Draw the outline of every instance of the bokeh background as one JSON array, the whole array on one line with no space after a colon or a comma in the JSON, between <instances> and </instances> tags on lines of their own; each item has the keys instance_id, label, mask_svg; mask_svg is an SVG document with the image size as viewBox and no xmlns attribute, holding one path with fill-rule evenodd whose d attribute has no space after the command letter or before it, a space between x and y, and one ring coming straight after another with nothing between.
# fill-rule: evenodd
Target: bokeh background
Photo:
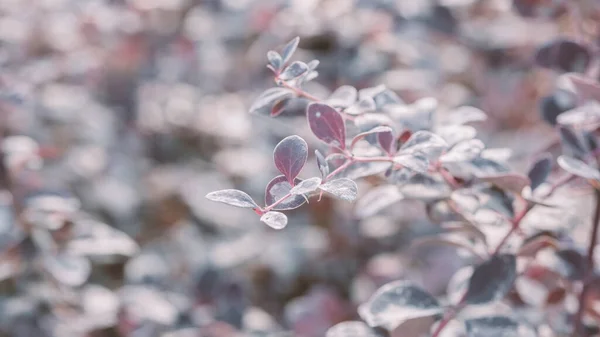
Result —
<instances>
[{"instance_id":1,"label":"bokeh background","mask_svg":"<svg viewBox=\"0 0 600 337\"><path fill-rule=\"evenodd\" d=\"M249 107L262 91L275 85L267 66L266 51L279 48L295 36L302 38L294 60L320 60L319 77L305 88L322 99L342 84L363 88L384 84L408 103L424 97L435 97L443 110L469 104L486 112L490 118L476 127L488 146L512 148L511 164L522 172L530 163L528 158L557 142L555 130L540 118L540 99L554 92L556 73L534 66L534 52L541 44L561 36L580 38L593 34L598 16L566 14L547 0L549 10L532 19L519 15L510 0L0 0L0 129L4 154L0 180L0 217L2 253L0 264L0 328L2 336L178 337L281 336L318 337L337 322L357 318L356 308L382 284L400 278L413 280L435 294L443 294L452 274L461 266L460 251L433 246L412 250L407 247L414 238L437 231L422 202L402 201L371 217L359 220L352 204L325 198L288 213L291 223L280 232L263 225L253 212L207 201L205 194L216 189L239 188L261 201L266 183L276 174L271 151L280 139L295 133L307 139L311 150L322 147L309 131L301 101L276 118L249 114ZM90 260L47 259L57 248L73 239ZM358 183L361 194L379 180L371 178ZM305 168L305 176L318 171L314 162Z\"/></svg>"}]
</instances>

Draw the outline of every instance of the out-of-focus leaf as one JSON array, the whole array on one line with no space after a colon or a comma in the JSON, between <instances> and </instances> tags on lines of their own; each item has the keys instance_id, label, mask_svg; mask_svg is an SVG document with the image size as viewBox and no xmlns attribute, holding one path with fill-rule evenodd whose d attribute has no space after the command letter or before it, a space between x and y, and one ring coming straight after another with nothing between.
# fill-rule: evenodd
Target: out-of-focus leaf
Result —
<instances>
[{"instance_id":1,"label":"out-of-focus leaf","mask_svg":"<svg viewBox=\"0 0 600 337\"><path fill-rule=\"evenodd\" d=\"M317 162L318 167L321 174L321 178L324 179L326 178L330 171L329 170L329 165L326 159L321 153L319 150L315 150L315 155Z\"/></svg>"},{"instance_id":2,"label":"out-of-focus leaf","mask_svg":"<svg viewBox=\"0 0 600 337\"><path fill-rule=\"evenodd\" d=\"M384 107L384 111L388 113L393 120L401 124L405 128L415 132L422 130L430 130L433 124L433 116L438 104L436 99L432 98L423 98L410 105L402 104L390 104Z\"/></svg>"},{"instance_id":3,"label":"out-of-focus leaf","mask_svg":"<svg viewBox=\"0 0 600 337\"><path fill-rule=\"evenodd\" d=\"M446 125L442 127L436 128L436 134L443 138L447 143L449 147L451 147L461 142L470 140L474 138L477 133L476 129L471 126L465 125Z\"/></svg>"},{"instance_id":4,"label":"out-of-focus leaf","mask_svg":"<svg viewBox=\"0 0 600 337\"><path fill-rule=\"evenodd\" d=\"M258 208L258 206L249 195L242 191L234 189L227 189L223 190L211 192L206 195L206 198L213 201L223 203L234 206L238 207L247 208Z\"/></svg>"},{"instance_id":5,"label":"out-of-focus leaf","mask_svg":"<svg viewBox=\"0 0 600 337\"><path fill-rule=\"evenodd\" d=\"M584 156L587 152L585 148L582 144L579 138L571 129L572 128L562 125L559 128L561 140L565 150L576 156Z\"/></svg>"},{"instance_id":6,"label":"out-of-focus leaf","mask_svg":"<svg viewBox=\"0 0 600 337\"><path fill-rule=\"evenodd\" d=\"M290 193L296 195L302 194L306 194L315 191L320 186L321 182L321 178L317 177L313 177L313 178L306 179L302 181L291 189Z\"/></svg>"},{"instance_id":7,"label":"out-of-focus leaf","mask_svg":"<svg viewBox=\"0 0 600 337\"><path fill-rule=\"evenodd\" d=\"M452 110L444 120L443 118L444 124L461 125L473 122L485 121L487 119L487 115L481 110L477 108L470 106L462 106Z\"/></svg>"},{"instance_id":8,"label":"out-of-focus leaf","mask_svg":"<svg viewBox=\"0 0 600 337\"><path fill-rule=\"evenodd\" d=\"M384 85L379 85L375 87L366 88L359 90L359 99L361 100L364 98L368 97L372 98L376 105L378 109L388 105L400 105L405 103L393 92Z\"/></svg>"},{"instance_id":9,"label":"out-of-focus leaf","mask_svg":"<svg viewBox=\"0 0 600 337\"><path fill-rule=\"evenodd\" d=\"M454 162L469 161L479 156L481 152L485 146L480 140L476 139L466 140L455 145L446 153L442 155L439 159L442 163Z\"/></svg>"},{"instance_id":10,"label":"out-of-focus leaf","mask_svg":"<svg viewBox=\"0 0 600 337\"><path fill-rule=\"evenodd\" d=\"M286 81L296 79L305 74L309 70L308 65L303 62L299 61L295 61L287 67L284 70L279 76L279 79Z\"/></svg>"},{"instance_id":11,"label":"out-of-focus leaf","mask_svg":"<svg viewBox=\"0 0 600 337\"><path fill-rule=\"evenodd\" d=\"M335 176L331 178L339 178L343 177L355 180L360 178L378 174L385 172L391 165L391 163L385 162L355 162L357 163L352 163L349 167L335 175Z\"/></svg>"},{"instance_id":12,"label":"out-of-focus leaf","mask_svg":"<svg viewBox=\"0 0 600 337\"><path fill-rule=\"evenodd\" d=\"M557 122L562 125L569 126L576 128L588 127L600 124L600 103L596 102L588 102L585 104L574 108L570 110L566 111L557 117Z\"/></svg>"},{"instance_id":13,"label":"out-of-focus leaf","mask_svg":"<svg viewBox=\"0 0 600 337\"><path fill-rule=\"evenodd\" d=\"M583 178L588 179L600 181L600 174L597 169L594 168L582 161L574 158L565 156L558 157L557 162L561 168L570 173Z\"/></svg>"},{"instance_id":14,"label":"out-of-focus leaf","mask_svg":"<svg viewBox=\"0 0 600 337\"><path fill-rule=\"evenodd\" d=\"M322 190L334 195L334 196L345 201L352 201L357 198L358 189L356 184L353 180L346 178L341 178L326 182L319 187Z\"/></svg>"},{"instance_id":15,"label":"out-of-focus leaf","mask_svg":"<svg viewBox=\"0 0 600 337\"><path fill-rule=\"evenodd\" d=\"M542 118L551 125L556 125L558 116L563 113L576 107L577 103L577 99L575 95L570 92L565 90L559 89L550 95L543 97L540 101L539 107Z\"/></svg>"},{"instance_id":16,"label":"out-of-focus leaf","mask_svg":"<svg viewBox=\"0 0 600 337\"><path fill-rule=\"evenodd\" d=\"M364 97L359 100L359 101L352 105L348 107L344 110L344 113L352 115L360 115L364 113L373 112L377 109L376 104L372 97Z\"/></svg>"},{"instance_id":17,"label":"out-of-focus leaf","mask_svg":"<svg viewBox=\"0 0 600 337\"><path fill-rule=\"evenodd\" d=\"M549 154L545 154L539 158L533 165L529 171L528 176L531 182L531 189L534 190L538 187L545 182L552 169L552 158Z\"/></svg>"},{"instance_id":18,"label":"out-of-focus leaf","mask_svg":"<svg viewBox=\"0 0 600 337\"><path fill-rule=\"evenodd\" d=\"M447 149L448 145L440 136L428 131L418 131L411 135L407 142L403 144L399 151L399 154L411 154L422 153L430 160L437 159L441 153Z\"/></svg>"},{"instance_id":19,"label":"out-of-focus leaf","mask_svg":"<svg viewBox=\"0 0 600 337\"><path fill-rule=\"evenodd\" d=\"M266 90L255 100L250 108L250 113L258 113L263 110L274 105L278 102L285 100L294 96L294 92L288 88L275 87ZM269 114L271 114L271 109L269 109Z\"/></svg>"},{"instance_id":20,"label":"out-of-focus leaf","mask_svg":"<svg viewBox=\"0 0 600 337\"><path fill-rule=\"evenodd\" d=\"M308 121L312 132L317 138L328 144L336 145L342 149L345 149L346 130L344 121L340 113L330 106L322 103L311 103L307 108Z\"/></svg>"},{"instance_id":21,"label":"out-of-focus leaf","mask_svg":"<svg viewBox=\"0 0 600 337\"><path fill-rule=\"evenodd\" d=\"M555 238L551 236L547 235L540 235L528 240L527 239L519 249L517 255L522 256L528 256L533 257L541 250L550 247L558 249L559 241Z\"/></svg>"},{"instance_id":22,"label":"out-of-focus leaf","mask_svg":"<svg viewBox=\"0 0 600 337\"><path fill-rule=\"evenodd\" d=\"M287 180L285 176L281 175L272 179L267 185L265 195L265 204L268 206L274 203L282 198L291 192L292 186ZM289 210L297 208L303 205L307 200L301 195L292 195L273 208L275 210ZM295 182L296 185L302 181L300 179L296 179Z\"/></svg>"},{"instance_id":23,"label":"out-of-focus leaf","mask_svg":"<svg viewBox=\"0 0 600 337\"><path fill-rule=\"evenodd\" d=\"M551 41L539 48L535 56L536 63L543 67L565 72L576 72L583 73L587 68L590 62L592 55L588 47L576 41L565 39L556 39L558 40Z\"/></svg>"},{"instance_id":24,"label":"out-of-focus leaf","mask_svg":"<svg viewBox=\"0 0 600 337\"><path fill-rule=\"evenodd\" d=\"M432 295L420 288L407 281L400 280L389 283L379 288L371 297L367 302L359 306L358 311L359 315L372 327L383 327L391 331L404 322L410 319L433 316L442 313L443 309Z\"/></svg>"},{"instance_id":25,"label":"out-of-focus leaf","mask_svg":"<svg viewBox=\"0 0 600 337\"><path fill-rule=\"evenodd\" d=\"M356 204L355 211L356 216L360 218L365 218L375 214L384 208L405 198L395 185L382 185L373 188L366 193Z\"/></svg>"},{"instance_id":26,"label":"out-of-focus leaf","mask_svg":"<svg viewBox=\"0 0 600 337\"><path fill-rule=\"evenodd\" d=\"M450 188L444 180L441 177L422 174L416 174L411 176L408 181L399 182L400 192L408 199L415 199L427 201L443 199L449 196L451 192Z\"/></svg>"},{"instance_id":27,"label":"out-of-focus leaf","mask_svg":"<svg viewBox=\"0 0 600 337\"><path fill-rule=\"evenodd\" d=\"M465 322L467 329L467 337L502 337L506 336L517 337L535 337L536 335L532 328L518 322L511 318L504 316L488 316L468 320Z\"/></svg>"},{"instance_id":28,"label":"out-of-focus leaf","mask_svg":"<svg viewBox=\"0 0 600 337\"><path fill-rule=\"evenodd\" d=\"M516 265L516 259L514 255L504 254L492 256L489 260L484 262L476 267L469 281L468 289L464 301L470 304L482 304L499 300L503 298L511 289L517 274Z\"/></svg>"},{"instance_id":29,"label":"out-of-focus leaf","mask_svg":"<svg viewBox=\"0 0 600 337\"><path fill-rule=\"evenodd\" d=\"M396 150L396 146L394 134L392 130L388 131L386 131L378 133L377 136L378 142L379 144L382 148L388 155L392 155Z\"/></svg>"},{"instance_id":30,"label":"out-of-focus leaf","mask_svg":"<svg viewBox=\"0 0 600 337\"><path fill-rule=\"evenodd\" d=\"M577 74L568 74L564 76L566 76L571 82L575 88L579 97L585 101L589 100L593 100L600 101L600 83L584 76Z\"/></svg>"},{"instance_id":31,"label":"out-of-focus leaf","mask_svg":"<svg viewBox=\"0 0 600 337\"><path fill-rule=\"evenodd\" d=\"M301 137L294 135L285 138L280 142L277 145L274 150L274 161L277 168L287 179L290 184L292 184L304 166L308 157L308 145Z\"/></svg>"},{"instance_id":32,"label":"out-of-focus leaf","mask_svg":"<svg viewBox=\"0 0 600 337\"><path fill-rule=\"evenodd\" d=\"M425 154L419 152L415 153L403 153L401 152L393 158L394 163L402 166L419 173L426 174L429 170L429 161Z\"/></svg>"},{"instance_id":33,"label":"out-of-focus leaf","mask_svg":"<svg viewBox=\"0 0 600 337\"><path fill-rule=\"evenodd\" d=\"M103 223L90 219L79 219L75 221L75 226L72 234L73 236L66 245L66 252L79 256L87 256L91 257L98 256L107 256L114 255L131 256L138 252L139 248L136 242L126 234Z\"/></svg>"},{"instance_id":34,"label":"out-of-focus leaf","mask_svg":"<svg viewBox=\"0 0 600 337\"><path fill-rule=\"evenodd\" d=\"M358 95L357 89L349 85L345 85L336 89L330 96L327 100L327 104L333 107L346 108L350 106L356 102Z\"/></svg>"},{"instance_id":35,"label":"out-of-focus leaf","mask_svg":"<svg viewBox=\"0 0 600 337\"><path fill-rule=\"evenodd\" d=\"M350 147L353 148L357 142L366 137L370 135L378 134L383 133L391 133L392 131L391 127L385 126L378 126L370 130L360 133L353 138Z\"/></svg>"},{"instance_id":36,"label":"out-of-focus leaf","mask_svg":"<svg viewBox=\"0 0 600 337\"><path fill-rule=\"evenodd\" d=\"M581 280L586 273L587 265L586 258L583 254L578 251L574 249L563 249L555 253L565 264L567 272L565 276L571 280Z\"/></svg>"},{"instance_id":37,"label":"out-of-focus leaf","mask_svg":"<svg viewBox=\"0 0 600 337\"><path fill-rule=\"evenodd\" d=\"M286 215L280 212L275 211L271 211L266 213L261 216L260 220L265 223L269 226L275 229L283 229L287 224L288 220Z\"/></svg>"},{"instance_id":38,"label":"out-of-focus leaf","mask_svg":"<svg viewBox=\"0 0 600 337\"><path fill-rule=\"evenodd\" d=\"M295 38L289 41L283 49L281 54L282 58L284 64L288 62L293 54L296 50L298 46L300 39L299 37L295 37Z\"/></svg>"},{"instance_id":39,"label":"out-of-focus leaf","mask_svg":"<svg viewBox=\"0 0 600 337\"><path fill-rule=\"evenodd\" d=\"M80 286L87 280L91 272L91 266L90 262L87 258L63 253L54 255L52 254L48 254L43 257L43 264L47 271L59 282L68 286Z\"/></svg>"},{"instance_id":40,"label":"out-of-focus leaf","mask_svg":"<svg viewBox=\"0 0 600 337\"><path fill-rule=\"evenodd\" d=\"M486 175L479 178L482 180L491 183L503 190L511 191L517 193L521 193L523 188L530 185L530 181L528 177L517 173L500 173L502 174Z\"/></svg>"},{"instance_id":41,"label":"out-of-focus leaf","mask_svg":"<svg viewBox=\"0 0 600 337\"><path fill-rule=\"evenodd\" d=\"M283 64L283 60L280 54L274 51L267 51L267 56L269 63L275 70L279 71L281 68Z\"/></svg>"},{"instance_id":42,"label":"out-of-focus leaf","mask_svg":"<svg viewBox=\"0 0 600 337\"><path fill-rule=\"evenodd\" d=\"M327 330L325 337L378 337L371 329L368 325L361 321L345 321L337 324Z\"/></svg>"},{"instance_id":43,"label":"out-of-focus leaf","mask_svg":"<svg viewBox=\"0 0 600 337\"><path fill-rule=\"evenodd\" d=\"M177 308L167 298L164 292L154 288L145 286L136 286L128 285L119 290L119 297L122 301L125 312L141 320L145 320L162 324L167 326L175 323L178 313Z\"/></svg>"},{"instance_id":44,"label":"out-of-focus leaf","mask_svg":"<svg viewBox=\"0 0 600 337\"><path fill-rule=\"evenodd\" d=\"M411 241L411 248L414 249L421 246L426 245L438 246L442 245L446 245L466 250L474 256L479 257L486 256L486 251L482 245L471 241L467 238L463 236L459 235L455 233L443 233L437 235L420 238Z\"/></svg>"}]
</instances>

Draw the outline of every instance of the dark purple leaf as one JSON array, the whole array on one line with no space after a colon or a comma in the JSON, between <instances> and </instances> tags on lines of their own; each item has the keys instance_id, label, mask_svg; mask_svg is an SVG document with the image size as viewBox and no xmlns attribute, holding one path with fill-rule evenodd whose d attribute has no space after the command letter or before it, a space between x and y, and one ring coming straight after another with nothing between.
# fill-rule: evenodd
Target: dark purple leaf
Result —
<instances>
[{"instance_id":1,"label":"dark purple leaf","mask_svg":"<svg viewBox=\"0 0 600 337\"><path fill-rule=\"evenodd\" d=\"M285 100L294 96L294 93L290 89L278 87L274 87L276 88L271 88L265 91L255 100L250 109L250 113L260 113L267 108L268 114L272 114L271 107L274 105L283 100Z\"/></svg>"},{"instance_id":2,"label":"dark purple leaf","mask_svg":"<svg viewBox=\"0 0 600 337\"><path fill-rule=\"evenodd\" d=\"M374 128L364 132L360 133L353 138L350 147L353 148L356 144L357 142L366 137L370 135L381 133L391 133L392 131L391 127L385 126L378 126Z\"/></svg>"},{"instance_id":3,"label":"dark purple leaf","mask_svg":"<svg viewBox=\"0 0 600 337\"><path fill-rule=\"evenodd\" d=\"M347 201L352 201L356 199L358 190L356 183L354 181L347 178L341 178L326 182L319 187L320 189L333 195L342 200Z\"/></svg>"},{"instance_id":4,"label":"dark purple leaf","mask_svg":"<svg viewBox=\"0 0 600 337\"><path fill-rule=\"evenodd\" d=\"M344 121L340 113L330 106L322 103L311 103L307 108L308 121L312 132L317 138L328 144L335 145L343 149L345 149L346 130Z\"/></svg>"},{"instance_id":5,"label":"dark purple leaf","mask_svg":"<svg viewBox=\"0 0 600 337\"><path fill-rule=\"evenodd\" d=\"M295 37L295 38L288 42L284 48L283 49L281 54L283 61L284 64L288 62L293 54L296 50L298 46L300 39L299 37Z\"/></svg>"},{"instance_id":6,"label":"dark purple leaf","mask_svg":"<svg viewBox=\"0 0 600 337\"><path fill-rule=\"evenodd\" d=\"M592 56L588 47L578 42L565 39L559 39L550 42L540 47L535 56L536 63L543 67L564 72L576 72L583 73L587 68L590 62Z\"/></svg>"},{"instance_id":7,"label":"dark purple leaf","mask_svg":"<svg viewBox=\"0 0 600 337\"><path fill-rule=\"evenodd\" d=\"M556 160L561 168L570 173L585 179L589 179L593 180L600 181L600 174L597 169L594 168L582 161L571 157L565 156L561 156Z\"/></svg>"},{"instance_id":8,"label":"dark purple leaf","mask_svg":"<svg viewBox=\"0 0 600 337\"><path fill-rule=\"evenodd\" d=\"M400 280L389 283L379 288L371 297L367 302L359 306L358 312L362 319L371 327L382 327L391 331L407 320L423 317L428 317L437 315L443 312L443 309L435 298L424 290L407 281Z\"/></svg>"},{"instance_id":9,"label":"dark purple leaf","mask_svg":"<svg viewBox=\"0 0 600 337\"><path fill-rule=\"evenodd\" d=\"M283 64L283 62L282 58L280 54L274 51L268 51L267 53L267 57L269 61L269 63L275 70L279 71L281 68Z\"/></svg>"},{"instance_id":10,"label":"dark purple leaf","mask_svg":"<svg viewBox=\"0 0 600 337\"><path fill-rule=\"evenodd\" d=\"M287 67L285 69L279 76L279 79L286 81L292 80L297 78L301 76L306 73L309 69L307 65L303 62L299 61L295 61Z\"/></svg>"},{"instance_id":11,"label":"dark purple leaf","mask_svg":"<svg viewBox=\"0 0 600 337\"><path fill-rule=\"evenodd\" d=\"M470 304L482 304L499 300L503 298L511 289L517 275L516 266L516 259L514 255L504 254L492 256L489 260L484 262L476 267L469 281L468 289L464 301Z\"/></svg>"},{"instance_id":12,"label":"dark purple leaf","mask_svg":"<svg viewBox=\"0 0 600 337\"><path fill-rule=\"evenodd\" d=\"M318 167L321 174L321 178L324 180L327 176L329 173L329 165L326 159L321 153L319 150L315 150L315 155L317 162Z\"/></svg>"},{"instance_id":13,"label":"dark purple leaf","mask_svg":"<svg viewBox=\"0 0 600 337\"><path fill-rule=\"evenodd\" d=\"M278 143L274 150L274 161L277 168L286 178L290 184L293 184L294 180L298 175L304 166L308 156L308 145L301 137L294 135L282 139L282 141Z\"/></svg>"},{"instance_id":14,"label":"dark purple leaf","mask_svg":"<svg viewBox=\"0 0 600 337\"><path fill-rule=\"evenodd\" d=\"M271 180L268 184L266 188L265 197L265 204L268 206L279 200L290 193L292 187L284 175L280 175ZM273 208L275 210L289 210L297 208L303 205L307 200L301 195L292 195ZM296 179L294 184L298 184L302 181L300 179Z\"/></svg>"},{"instance_id":15,"label":"dark purple leaf","mask_svg":"<svg viewBox=\"0 0 600 337\"><path fill-rule=\"evenodd\" d=\"M288 220L286 215L280 212L275 211L271 211L262 215L261 219L260 220L265 223L269 226L275 229L283 229L287 224Z\"/></svg>"},{"instance_id":16,"label":"dark purple leaf","mask_svg":"<svg viewBox=\"0 0 600 337\"><path fill-rule=\"evenodd\" d=\"M520 323L513 319L505 316L488 316L486 317L482 317L470 319L465 322L467 330L467 337L509 337L507 336L516 337L535 337L536 335L532 328Z\"/></svg>"},{"instance_id":17,"label":"dark purple leaf","mask_svg":"<svg viewBox=\"0 0 600 337\"><path fill-rule=\"evenodd\" d=\"M302 181L292 188L290 192L291 193L295 195L306 194L315 191L321 184L322 179L318 177L314 177L312 178L306 179Z\"/></svg>"},{"instance_id":18,"label":"dark purple leaf","mask_svg":"<svg viewBox=\"0 0 600 337\"><path fill-rule=\"evenodd\" d=\"M388 131L384 131L377 134L378 141L383 150L389 155L393 155L394 152L395 154L396 146L396 140L394 136L394 134L392 130Z\"/></svg>"},{"instance_id":19,"label":"dark purple leaf","mask_svg":"<svg viewBox=\"0 0 600 337\"><path fill-rule=\"evenodd\" d=\"M339 323L332 327L327 330L325 337L377 337L377 334L370 329L368 325L361 321L348 321Z\"/></svg>"},{"instance_id":20,"label":"dark purple leaf","mask_svg":"<svg viewBox=\"0 0 600 337\"><path fill-rule=\"evenodd\" d=\"M206 197L210 200L227 204L238 207L247 208L258 208L258 206L249 195L242 191L234 189L227 189L225 190L215 191L207 194Z\"/></svg>"},{"instance_id":21,"label":"dark purple leaf","mask_svg":"<svg viewBox=\"0 0 600 337\"><path fill-rule=\"evenodd\" d=\"M552 169L552 157L548 154L544 154L541 158L537 160L529 171L528 176L531 182L531 189L534 190L538 187L545 182L550 173Z\"/></svg>"}]
</instances>

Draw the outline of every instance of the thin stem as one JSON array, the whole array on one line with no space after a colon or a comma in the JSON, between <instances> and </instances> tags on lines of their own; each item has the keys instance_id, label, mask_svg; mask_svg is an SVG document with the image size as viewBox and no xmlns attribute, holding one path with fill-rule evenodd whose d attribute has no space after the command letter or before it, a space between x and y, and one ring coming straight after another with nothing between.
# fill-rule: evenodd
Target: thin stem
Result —
<instances>
[{"instance_id":1,"label":"thin stem","mask_svg":"<svg viewBox=\"0 0 600 337\"><path fill-rule=\"evenodd\" d=\"M598 229L600 222L600 190L596 189L595 191L596 199L596 203L592 226L590 242L589 244L586 258L587 258L586 274L584 278L584 283L583 288L579 296L579 307L575 317L576 331L583 336L584 327L583 320L583 316L585 309L585 300L586 296L589 291L589 283L588 281L594 269L594 256L597 243Z\"/></svg>"},{"instance_id":2,"label":"thin stem","mask_svg":"<svg viewBox=\"0 0 600 337\"><path fill-rule=\"evenodd\" d=\"M280 204L288 198L292 196L292 194L290 193L288 193L278 200L276 201L272 204L266 207L261 211L266 212L268 212L272 210L275 207Z\"/></svg>"}]
</instances>

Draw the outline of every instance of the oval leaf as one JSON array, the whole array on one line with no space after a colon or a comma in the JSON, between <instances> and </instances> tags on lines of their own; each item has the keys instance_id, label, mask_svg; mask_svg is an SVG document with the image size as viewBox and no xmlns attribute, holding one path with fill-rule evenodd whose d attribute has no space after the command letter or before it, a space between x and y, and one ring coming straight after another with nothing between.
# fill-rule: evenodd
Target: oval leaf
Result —
<instances>
[{"instance_id":1,"label":"oval leaf","mask_svg":"<svg viewBox=\"0 0 600 337\"><path fill-rule=\"evenodd\" d=\"M227 189L225 190L215 191L207 194L206 197L210 200L227 204L238 207L247 208L258 208L258 206L249 195L242 191L234 189Z\"/></svg>"},{"instance_id":2,"label":"oval leaf","mask_svg":"<svg viewBox=\"0 0 600 337\"><path fill-rule=\"evenodd\" d=\"M278 71L280 70L283 64L283 62L282 58L280 54L274 51L267 51L267 56L269 63L272 67Z\"/></svg>"},{"instance_id":3,"label":"oval leaf","mask_svg":"<svg viewBox=\"0 0 600 337\"><path fill-rule=\"evenodd\" d=\"M292 186L287 180L285 176L281 175L272 179L267 185L265 195L265 203L267 206L272 204L284 197L291 192ZM303 205L307 201L304 197L300 195L292 195L273 208L275 210L289 210L297 208ZM294 184L298 185L301 181L300 179L296 179Z\"/></svg>"},{"instance_id":4,"label":"oval leaf","mask_svg":"<svg viewBox=\"0 0 600 337\"><path fill-rule=\"evenodd\" d=\"M339 178L341 179L332 180L318 187L322 190L334 195L334 196L345 201L353 201L357 196L358 187L354 181L347 178Z\"/></svg>"},{"instance_id":5,"label":"oval leaf","mask_svg":"<svg viewBox=\"0 0 600 337\"><path fill-rule=\"evenodd\" d=\"M487 317L482 317L468 320L465 322L467 330L467 337L498 337L502 336L525 337L536 337L535 333L531 328L524 325L511 318L504 316L489 316Z\"/></svg>"},{"instance_id":6,"label":"oval leaf","mask_svg":"<svg viewBox=\"0 0 600 337\"><path fill-rule=\"evenodd\" d=\"M528 176L531 182L531 189L534 190L538 187L545 182L552 169L552 157L548 154L546 154L537 160L529 171Z\"/></svg>"},{"instance_id":7,"label":"oval leaf","mask_svg":"<svg viewBox=\"0 0 600 337\"><path fill-rule=\"evenodd\" d=\"M444 312L435 298L424 290L407 281L393 281L383 286L376 291L367 302L359 306L358 313L366 322L370 327L383 327L391 331L404 322L411 319L436 315Z\"/></svg>"},{"instance_id":8,"label":"oval leaf","mask_svg":"<svg viewBox=\"0 0 600 337\"><path fill-rule=\"evenodd\" d=\"M386 131L378 133L377 136L378 142L381 147L388 155L392 155L394 153L396 149L395 138L393 133L390 129L390 131Z\"/></svg>"},{"instance_id":9,"label":"oval leaf","mask_svg":"<svg viewBox=\"0 0 600 337\"><path fill-rule=\"evenodd\" d=\"M377 337L377 335L370 329L368 325L361 321L348 321L339 323L327 330L325 337Z\"/></svg>"},{"instance_id":10,"label":"oval leaf","mask_svg":"<svg viewBox=\"0 0 600 337\"><path fill-rule=\"evenodd\" d=\"M265 223L272 228L276 229L280 229L284 228L287 224L288 220L286 215L280 212L275 211L271 211L261 215L263 216L259 219Z\"/></svg>"},{"instance_id":11,"label":"oval leaf","mask_svg":"<svg viewBox=\"0 0 600 337\"><path fill-rule=\"evenodd\" d=\"M558 165L566 171L577 176L587 179L596 180L600 180L600 174L598 171L582 161L571 157L561 156L557 159Z\"/></svg>"},{"instance_id":12,"label":"oval leaf","mask_svg":"<svg viewBox=\"0 0 600 337\"><path fill-rule=\"evenodd\" d=\"M434 133L427 131L418 131L413 134L401 148L399 153L404 154L411 154L422 153L430 160L435 159L438 157L447 149L448 145L444 139Z\"/></svg>"},{"instance_id":13,"label":"oval leaf","mask_svg":"<svg viewBox=\"0 0 600 337\"><path fill-rule=\"evenodd\" d=\"M290 193L294 195L306 194L314 191L320 186L321 182L321 178L317 177L313 177L302 181L291 189Z\"/></svg>"},{"instance_id":14,"label":"oval leaf","mask_svg":"<svg viewBox=\"0 0 600 337\"><path fill-rule=\"evenodd\" d=\"M318 103L311 103L307 108L308 121L312 132L317 138L328 144L333 144L345 150L345 146L346 130L344 121L340 113L330 106L326 104Z\"/></svg>"},{"instance_id":15,"label":"oval leaf","mask_svg":"<svg viewBox=\"0 0 600 337\"><path fill-rule=\"evenodd\" d=\"M277 168L287 179L290 184L293 184L294 180L298 175L305 164L308 156L308 145L301 137L294 135L285 138L280 142L277 145L274 150L274 161Z\"/></svg>"},{"instance_id":16,"label":"oval leaf","mask_svg":"<svg viewBox=\"0 0 600 337\"><path fill-rule=\"evenodd\" d=\"M295 79L301 76L306 73L309 69L308 65L303 62L299 61L295 61L290 65L279 75L279 79L284 80L282 81L287 81Z\"/></svg>"},{"instance_id":17,"label":"oval leaf","mask_svg":"<svg viewBox=\"0 0 600 337\"><path fill-rule=\"evenodd\" d=\"M473 139L469 140L463 141L454 146L446 153L442 155L439 159L442 163L456 162L460 162L469 161L479 156L485 147L484 143L477 139Z\"/></svg>"},{"instance_id":18,"label":"oval leaf","mask_svg":"<svg viewBox=\"0 0 600 337\"><path fill-rule=\"evenodd\" d=\"M330 96L327 101L328 104L335 107L346 108L350 106L355 103L358 95L356 88L348 85L344 85L335 90Z\"/></svg>"},{"instance_id":19,"label":"oval leaf","mask_svg":"<svg viewBox=\"0 0 600 337\"><path fill-rule=\"evenodd\" d=\"M293 54L296 50L298 46L300 38L299 37L295 37L295 38L288 42L284 48L283 49L281 54L283 61L284 64L288 62Z\"/></svg>"},{"instance_id":20,"label":"oval leaf","mask_svg":"<svg viewBox=\"0 0 600 337\"><path fill-rule=\"evenodd\" d=\"M516 259L514 255L504 254L494 256L476 267L469 281L468 289L464 299L465 302L471 304L482 304L499 300L503 298L510 290L516 278L517 273L516 268Z\"/></svg>"}]
</instances>

